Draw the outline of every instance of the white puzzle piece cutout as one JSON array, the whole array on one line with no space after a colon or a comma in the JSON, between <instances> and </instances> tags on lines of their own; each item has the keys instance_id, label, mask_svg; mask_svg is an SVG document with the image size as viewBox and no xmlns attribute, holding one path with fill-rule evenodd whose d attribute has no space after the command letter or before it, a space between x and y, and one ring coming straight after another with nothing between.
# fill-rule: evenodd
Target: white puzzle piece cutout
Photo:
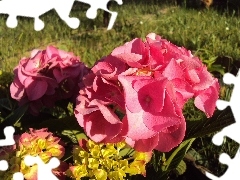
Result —
<instances>
[{"instance_id":1,"label":"white puzzle piece cutout","mask_svg":"<svg viewBox=\"0 0 240 180\"><path fill-rule=\"evenodd\" d=\"M54 9L62 20L66 22L66 23L70 28L75 29L79 27L80 21L78 18L73 17L69 17L73 5L76 0L60 0L62 1L56 0L0 0L0 14L9 14L9 17L7 18L6 25L11 28L16 28L18 23L17 16L27 17L34 18L34 28L37 32L44 28L44 23L39 17L51 10ZM112 29L112 28L117 16L117 12L113 12L107 9L107 5L110 0L77 0L77 1L85 3L91 6L86 14L88 18L93 19L97 16L97 9L101 9L108 12L112 15L108 26L108 30ZM122 0L114 0L120 5L123 3Z\"/></svg>"},{"instance_id":2,"label":"white puzzle piece cutout","mask_svg":"<svg viewBox=\"0 0 240 180\"><path fill-rule=\"evenodd\" d=\"M0 171L6 171L8 168L8 162L5 160L0 160ZM24 177L22 173L21 172L17 172L13 174L13 180L24 180Z\"/></svg>"},{"instance_id":3,"label":"white puzzle piece cutout","mask_svg":"<svg viewBox=\"0 0 240 180\"><path fill-rule=\"evenodd\" d=\"M0 160L0 171L6 171L8 168L8 162L5 160Z\"/></svg>"},{"instance_id":4,"label":"white puzzle piece cutout","mask_svg":"<svg viewBox=\"0 0 240 180\"><path fill-rule=\"evenodd\" d=\"M107 30L113 29L112 28L113 26L118 14L117 12L113 12L108 9L107 6L108 2L112 0L100 0L102 1L96 0L75 0L77 1L85 3L91 5L91 7L87 10L86 15L89 19L95 19L97 15L97 10L100 9L106 11L111 14L111 16L108 26ZM114 0L120 5L124 4L123 3L122 0Z\"/></svg>"},{"instance_id":5,"label":"white puzzle piece cutout","mask_svg":"<svg viewBox=\"0 0 240 180\"><path fill-rule=\"evenodd\" d=\"M1 139L0 142L0 147L6 146L10 146L15 144L14 135L15 130L14 127L10 126L8 126L4 128L4 131L5 139ZM0 171L6 171L8 168L8 162L5 160L0 160ZM22 173L16 173L13 175L13 179L16 180L24 180Z\"/></svg>"},{"instance_id":6,"label":"white puzzle piece cutout","mask_svg":"<svg viewBox=\"0 0 240 180\"><path fill-rule=\"evenodd\" d=\"M49 162L46 165L39 156L34 157L29 155L27 155L24 160L25 164L28 166L33 166L31 165L37 164L38 166L37 179L40 180L60 180L52 173L52 169L56 168L60 165L60 161L56 158L55 157L51 158Z\"/></svg>"},{"instance_id":7,"label":"white puzzle piece cutout","mask_svg":"<svg viewBox=\"0 0 240 180\"><path fill-rule=\"evenodd\" d=\"M215 176L210 173L206 172L206 176L212 180L235 180L239 179L240 175L239 167L240 163L240 150L239 148L234 158L232 160L229 155L225 153L222 153L219 158L219 161L223 164L229 165L228 166L228 168L226 172L220 177Z\"/></svg>"},{"instance_id":8,"label":"white puzzle piece cutout","mask_svg":"<svg viewBox=\"0 0 240 180\"><path fill-rule=\"evenodd\" d=\"M15 130L12 126L8 126L4 128L4 131L5 139L0 139L0 147L14 145L15 143L14 136L13 138Z\"/></svg>"},{"instance_id":9,"label":"white puzzle piece cutout","mask_svg":"<svg viewBox=\"0 0 240 180\"><path fill-rule=\"evenodd\" d=\"M216 105L219 110L222 110L229 106L231 107L233 115L235 119L235 123L232 124L222 129L223 130L214 135L212 141L214 144L219 146L223 144L224 138L226 136L230 138L240 144L240 132L239 134L240 126L240 112L239 108L240 96L239 91L240 93L240 71L239 69L237 76L235 76L229 73L226 73L223 78L223 82L226 84L234 84L234 88L229 102L222 100L217 100ZM232 160L226 153L222 153L219 158L219 161L224 164L228 165L228 168L225 174L220 177L217 177L207 172L206 171L206 176L211 179L214 180L235 180L240 178L240 169L239 171L240 163L240 148L239 148L234 158Z\"/></svg>"},{"instance_id":10,"label":"white puzzle piece cutout","mask_svg":"<svg viewBox=\"0 0 240 180\"><path fill-rule=\"evenodd\" d=\"M71 10L74 2L74 0L61 0L63 1L55 0L1 0L0 3L0 13L3 14L9 14L9 16L6 23L8 27L12 28L16 27L18 23L17 18L17 16L20 16L34 18L34 29L37 31L42 30L44 27L44 23L39 17L49 11L53 9L55 9L60 18L66 22L68 26L74 29L78 27L80 22L78 19L73 17L71 19L69 16Z\"/></svg>"},{"instance_id":11,"label":"white puzzle piece cutout","mask_svg":"<svg viewBox=\"0 0 240 180\"><path fill-rule=\"evenodd\" d=\"M13 174L13 180L24 180L24 177L22 173L21 172L17 172Z\"/></svg>"}]
</instances>

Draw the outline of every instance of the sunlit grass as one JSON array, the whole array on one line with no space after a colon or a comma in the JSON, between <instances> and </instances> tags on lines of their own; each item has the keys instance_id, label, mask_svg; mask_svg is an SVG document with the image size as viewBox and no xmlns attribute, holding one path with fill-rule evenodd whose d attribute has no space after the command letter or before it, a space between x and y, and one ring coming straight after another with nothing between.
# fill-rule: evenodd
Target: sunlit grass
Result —
<instances>
[{"instance_id":1,"label":"sunlit grass","mask_svg":"<svg viewBox=\"0 0 240 180\"><path fill-rule=\"evenodd\" d=\"M155 4L148 5L140 3L124 4L121 6L115 6L111 8L119 13L113 29L108 32L102 23L102 13L99 9L97 18L94 20L87 19L85 15L87 8L79 11L77 7L71 12L71 16L78 17L81 21L79 28L75 30L69 28L57 15L54 10L42 16L45 23L45 29L39 32L34 31L33 26L33 19L19 18L18 28L12 29L7 28L5 22L8 16L0 16L0 42L1 46L0 57L1 60L0 67L3 71L12 71L12 69L18 62L21 57L28 56L30 51L35 48L44 48L50 44L55 45L59 48L74 52L77 55L90 66L98 59L112 51L116 47L136 37L144 38L149 32L154 32L180 46L184 46L193 51L200 49L206 49L212 53L208 56L230 56L235 59L239 59L240 51L239 45L240 35L238 32L240 27L240 21L236 16L222 15L213 10L208 11L206 10L186 9L173 6L167 6L159 4Z\"/></svg>"}]
</instances>

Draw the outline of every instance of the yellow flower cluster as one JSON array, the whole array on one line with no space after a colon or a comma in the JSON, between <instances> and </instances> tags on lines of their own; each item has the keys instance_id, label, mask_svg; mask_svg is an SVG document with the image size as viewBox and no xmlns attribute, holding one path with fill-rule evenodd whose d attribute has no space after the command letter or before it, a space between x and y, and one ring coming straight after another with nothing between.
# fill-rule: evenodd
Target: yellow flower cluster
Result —
<instances>
[{"instance_id":1,"label":"yellow flower cluster","mask_svg":"<svg viewBox=\"0 0 240 180\"><path fill-rule=\"evenodd\" d=\"M116 180L123 180L126 174L132 175L141 174L145 176L146 172L145 167L146 163L150 161L153 152L134 152L133 156L127 159L123 159L123 155L122 157L120 151L124 149L127 145L123 142L117 143L116 144L112 143L103 144L103 143L98 144L92 141L93 140L88 140L85 145L85 147L81 146L75 146L73 150L73 155L74 165L70 167L68 171L67 170L67 175L73 179L77 179L78 180L83 177L89 177L90 179L103 180L109 180L107 179Z\"/></svg>"}]
</instances>

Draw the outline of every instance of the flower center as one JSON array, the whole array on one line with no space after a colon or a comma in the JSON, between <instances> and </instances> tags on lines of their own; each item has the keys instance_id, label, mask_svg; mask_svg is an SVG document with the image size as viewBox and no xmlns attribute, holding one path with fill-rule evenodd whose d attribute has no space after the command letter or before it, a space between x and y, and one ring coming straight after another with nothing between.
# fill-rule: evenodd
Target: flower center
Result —
<instances>
[{"instance_id":1,"label":"flower center","mask_svg":"<svg viewBox=\"0 0 240 180\"><path fill-rule=\"evenodd\" d=\"M140 69L134 74L137 76L153 76L153 74L154 72L148 68L142 68L144 69Z\"/></svg>"},{"instance_id":2,"label":"flower center","mask_svg":"<svg viewBox=\"0 0 240 180\"><path fill-rule=\"evenodd\" d=\"M151 100L151 99L148 95L145 100L148 104Z\"/></svg>"}]
</instances>

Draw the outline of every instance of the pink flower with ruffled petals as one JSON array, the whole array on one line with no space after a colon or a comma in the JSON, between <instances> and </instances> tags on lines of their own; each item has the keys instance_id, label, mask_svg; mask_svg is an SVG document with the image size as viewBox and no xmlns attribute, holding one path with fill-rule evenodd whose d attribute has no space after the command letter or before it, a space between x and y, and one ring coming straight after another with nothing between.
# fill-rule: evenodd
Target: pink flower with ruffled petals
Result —
<instances>
[{"instance_id":1,"label":"pink flower with ruffled petals","mask_svg":"<svg viewBox=\"0 0 240 180\"><path fill-rule=\"evenodd\" d=\"M18 66L14 70L14 80L10 87L11 96L18 101L20 106L29 103L30 105L30 110L32 114L38 114L42 107L53 107L56 101L62 99L73 98L74 101L78 92L80 84L83 76L87 73L87 69L77 56L71 53L60 50L52 46L48 46L45 50L33 50L30 57L21 59Z\"/></svg>"},{"instance_id":2,"label":"pink flower with ruffled petals","mask_svg":"<svg viewBox=\"0 0 240 180\"><path fill-rule=\"evenodd\" d=\"M122 129L122 124L121 120L116 113L116 111L124 111L124 101L123 94L119 86L116 82L107 80L100 76L96 76L92 71L90 74L86 75L83 81L85 84L85 88L82 90L80 90L80 94L77 100L76 107L74 112L78 122L80 126L84 127L86 133L90 138L96 142L113 142L123 140L123 137L119 135Z\"/></svg>"},{"instance_id":3,"label":"pink flower with ruffled petals","mask_svg":"<svg viewBox=\"0 0 240 180\"><path fill-rule=\"evenodd\" d=\"M219 87L218 80L211 75L206 68L198 58L193 56L189 50L175 45L155 34L152 33L146 36L146 41L137 38L121 46L114 49L110 55L100 60L94 65L90 74L84 79L85 88L81 90L78 99L75 114L79 123L85 130L88 136L97 142L102 141L107 142L111 140L106 138L108 134L113 137L109 130L114 129L117 121L120 126L115 130L115 136L122 140L123 137L126 142L138 151L150 151L154 149L164 152L167 152L180 144L184 139L186 128L186 123L183 114L183 109L186 102L191 98L195 98L194 104L199 109L205 113L208 117L212 116L215 109L216 100L218 99ZM117 120L114 123L109 120L110 117ZM96 128L99 125L100 129Z\"/></svg>"}]
</instances>

